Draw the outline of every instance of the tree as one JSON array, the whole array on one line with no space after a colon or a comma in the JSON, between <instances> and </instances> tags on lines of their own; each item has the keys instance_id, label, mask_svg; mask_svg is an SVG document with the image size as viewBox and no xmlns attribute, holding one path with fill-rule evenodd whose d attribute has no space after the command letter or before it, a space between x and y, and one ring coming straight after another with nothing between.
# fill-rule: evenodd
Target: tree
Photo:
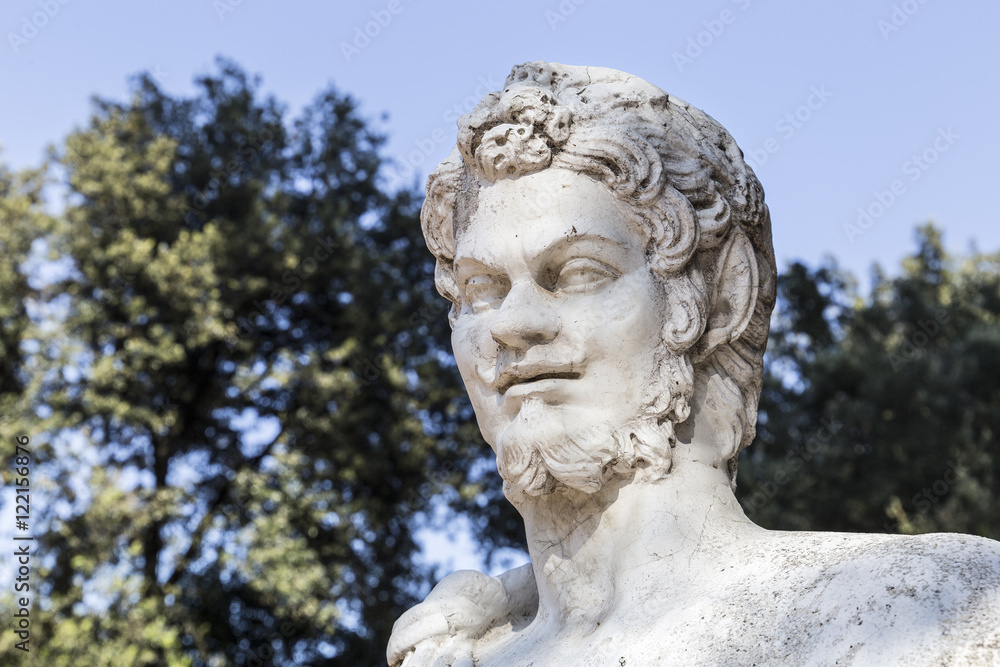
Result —
<instances>
[{"instance_id":1,"label":"tree","mask_svg":"<svg viewBox=\"0 0 1000 667\"><path fill-rule=\"evenodd\" d=\"M0 421L5 435L21 432L26 428L29 413L25 399L29 392L31 377L25 366L28 353L23 347L24 343L32 340L37 333L28 314L28 299L33 290L22 267L29 259L34 241L43 237L52 225L52 220L43 210L43 189L46 183L44 169L39 169L13 173L0 163L0 254L5 260L0 266Z\"/></svg>"},{"instance_id":2,"label":"tree","mask_svg":"<svg viewBox=\"0 0 1000 667\"><path fill-rule=\"evenodd\" d=\"M33 647L46 665L381 664L392 621L428 589L431 573L414 562L416 521L442 498L480 522L498 514L499 485L469 469L486 453L451 358L445 303L433 290L433 260L419 236L419 199L409 192L388 195L379 189L381 139L359 116L354 101L330 88L290 123L274 98L258 99L258 82L223 60L219 74L198 79L199 94L187 100L168 96L149 75L138 78L130 103L96 100L90 126L73 133L54 157L69 192L63 216L52 224L48 242L73 268L66 276L39 287L35 298L50 309L47 334L39 333L34 410L47 419L33 423L36 498L43 509L34 633L46 639ZM21 325L4 325L4 345L17 345ZM0 657L18 655L5 640Z\"/></svg>"},{"instance_id":3,"label":"tree","mask_svg":"<svg viewBox=\"0 0 1000 667\"><path fill-rule=\"evenodd\" d=\"M876 267L872 292L866 299L858 296L852 280L831 264L812 270L795 262L779 279L779 303L768 354L768 372L762 397L757 441L745 454L739 469L742 501L750 517L769 528L913 533L951 530L1000 539L1000 523L994 510L1000 501L1000 293L1000 254L974 254L960 259L945 255L939 230L928 224L917 231L917 251L904 261L901 276L890 280Z\"/></svg>"}]
</instances>

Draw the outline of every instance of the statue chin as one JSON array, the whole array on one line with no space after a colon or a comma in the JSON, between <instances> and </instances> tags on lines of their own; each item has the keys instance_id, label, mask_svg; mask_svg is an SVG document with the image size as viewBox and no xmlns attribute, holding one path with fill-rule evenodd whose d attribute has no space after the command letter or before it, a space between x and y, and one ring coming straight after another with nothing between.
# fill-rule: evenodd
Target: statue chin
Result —
<instances>
[{"instance_id":1,"label":"statue chin","mask_svg":"<svg viewBox=\"0 0 1000 667\"><path fill-rule=\"evenodd\" d=\"M540 398L526 397L519 412L500 438L497 460L498 469L504 481L505 494L512 500L518 494L536 496L548 494L563 486L589 493L596 491L602 486L605 467L614 457L614 445L610 431L598 427L567 429L563 410L558 406L547 405Z\"/></svg>"},{"instance_id":2,"label":"statue chin","mask_svg":"<svg viewBox=\"0 0 1000 667\"><path fill-rule=\"evenodd\" d=\"M658 476L667 474L670 467L670 448L673 426L668 420L662 424L656 415L645 415L633 419L617 430L606 423L581 424L579 419L571 420L561 407L549 405L537 398L527 397L515 418L500 437L497 458L498 469L504 481L504 494L513 501L519 495L540 496L563 490L573 490L588 494L598 492L613 475L630 474L639 468L654 468Z\"/></svg>"}]
</instances>

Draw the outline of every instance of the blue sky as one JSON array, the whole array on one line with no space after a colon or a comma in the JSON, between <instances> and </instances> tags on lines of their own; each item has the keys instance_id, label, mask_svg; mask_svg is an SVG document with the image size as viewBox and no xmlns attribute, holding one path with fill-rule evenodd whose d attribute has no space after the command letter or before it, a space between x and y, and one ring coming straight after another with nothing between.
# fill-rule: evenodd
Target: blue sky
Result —
<instances>
[{"instance_id":1,"label":"blue sky","mask_svg":"<svg viewBox=\"0 0 1000 667\"><path fill-rule=\"evenodd\" d=\"M749 0L715 0L693 3L622 0L513 0L471 3L454 0L366 0L347 2L236 0L8 0L0 6L0 159L15 169L40 163L46 147L88 120L90 95L123 98L128 76L144 69L155 72L168 92L190 94L194 76L212 71L217 54L233 58L295 112L329 82L360 100L362 112L390 137L384 153L398 165L386 178L395 186L421 181L454 142L456 115L469 109L485 91L499 88L513 64L537 59L617 68L642 77L710 113L729 129L755 166L771 207L778 265L797 258L814 264L827 253L864 280L873 261L894 271L900 258L913 249L913 226L933 218L943 229L948 247L963 252L974 242L984 251L1000 250L1000 226L996 221L994 157L1000 154L1000 38L1000 3L946 3L941 0L844 0L834 3Z\"/></svg>"},{"instance_id":2,"label":"blue sky","mask_svg":"<svg viewBox=\"0 0 1000 667\"><path fill-rule=\"evenodd\" d=\"M461 3L456 0L366 0L351 2L236 0L105 0L99 4L73 0L6 0L0 9L0 132L1 158L14 168L38 163L45 147L88 119L90 95L122 97L128 75L146 69L160 72L163 85L174 93L190 93L193 76L211 71L216 54L227 55L263 78L264 89L288 103L293 113L329 82L360 100L363 112L391 138L385 152L399 164L393 185L421 180L453 143L456 117L489 88L499 87L513 64L535 59L613 67L641 76L712 114L729 129L757 167L772 213L778 263L798 258L814 263L829 253L863 279L875 260L892 270L913 245L913 225L933 218L944 230L949 248L964 252L974 240L982 250L1000 250L1000 227L995 221L993 156L1000 154L1000 126L995 122L1000 101L1000 4L946 3L939 0L846 0L835 3L717 0L699 3L586 0L556 0ZM868 210L867 229L858 224L859 208Z\"/></svg>"}]
</instances>

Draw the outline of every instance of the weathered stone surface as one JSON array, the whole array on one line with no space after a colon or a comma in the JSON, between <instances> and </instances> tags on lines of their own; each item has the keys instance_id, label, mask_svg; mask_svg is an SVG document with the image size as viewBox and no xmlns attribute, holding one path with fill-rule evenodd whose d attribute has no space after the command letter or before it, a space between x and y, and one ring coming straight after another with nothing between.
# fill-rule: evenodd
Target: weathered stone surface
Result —
<instances>
[{"instance_id":1,"label":"weathered stone surface","mask_svg":"<svg viewBox=\"0 0 1000 667\"><path fill-rule=\"evenodd\" d=\"M495 450L505 493L524 518L532 564L495 578L473 572L454 573L397 622L388 651L390 664L507 666L602 665L1000 665L1000 543L964 535L899 536L765 531L746 519L733 493L737 453L752 440L776 273L763 190L730 135L712 118L642 80L614 70L538 63L515 66L502 91L490 94L460 122L457 150L430 177L422 219L427 244L438 260L437 287L451 301L454 351L484 436Z\"/></svg>"}]
</instances>

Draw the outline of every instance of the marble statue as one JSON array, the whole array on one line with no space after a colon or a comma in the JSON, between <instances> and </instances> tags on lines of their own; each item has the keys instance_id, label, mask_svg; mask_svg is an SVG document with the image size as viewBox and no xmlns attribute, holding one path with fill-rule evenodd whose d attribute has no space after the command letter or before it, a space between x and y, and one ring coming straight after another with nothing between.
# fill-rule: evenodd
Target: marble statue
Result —
<instances>
[{"instance_id":1,"label":"marble statue","mask_svg":"<svg viewBox=\"0 0 1000 667\"><path fill-rule=\"evenodd\" d=\"M761 186L730 134L710 116L636 77L610 69L537 62L515 66L502 91L490 93L459 124L457 147L430 177L421 220L427 244L437 260L436 287L450 301L453 350L484 437L495 451L505 494L524 518L531 563L496 577L466 570L449 576L396 623L388 651L390 665L508 667L699 665L1000 665L1000 542L960 534L892 535L767 531L749 521L733 494L738 453L752 441L776 274L769 215Z\"/></svg>"}]
</instances>

